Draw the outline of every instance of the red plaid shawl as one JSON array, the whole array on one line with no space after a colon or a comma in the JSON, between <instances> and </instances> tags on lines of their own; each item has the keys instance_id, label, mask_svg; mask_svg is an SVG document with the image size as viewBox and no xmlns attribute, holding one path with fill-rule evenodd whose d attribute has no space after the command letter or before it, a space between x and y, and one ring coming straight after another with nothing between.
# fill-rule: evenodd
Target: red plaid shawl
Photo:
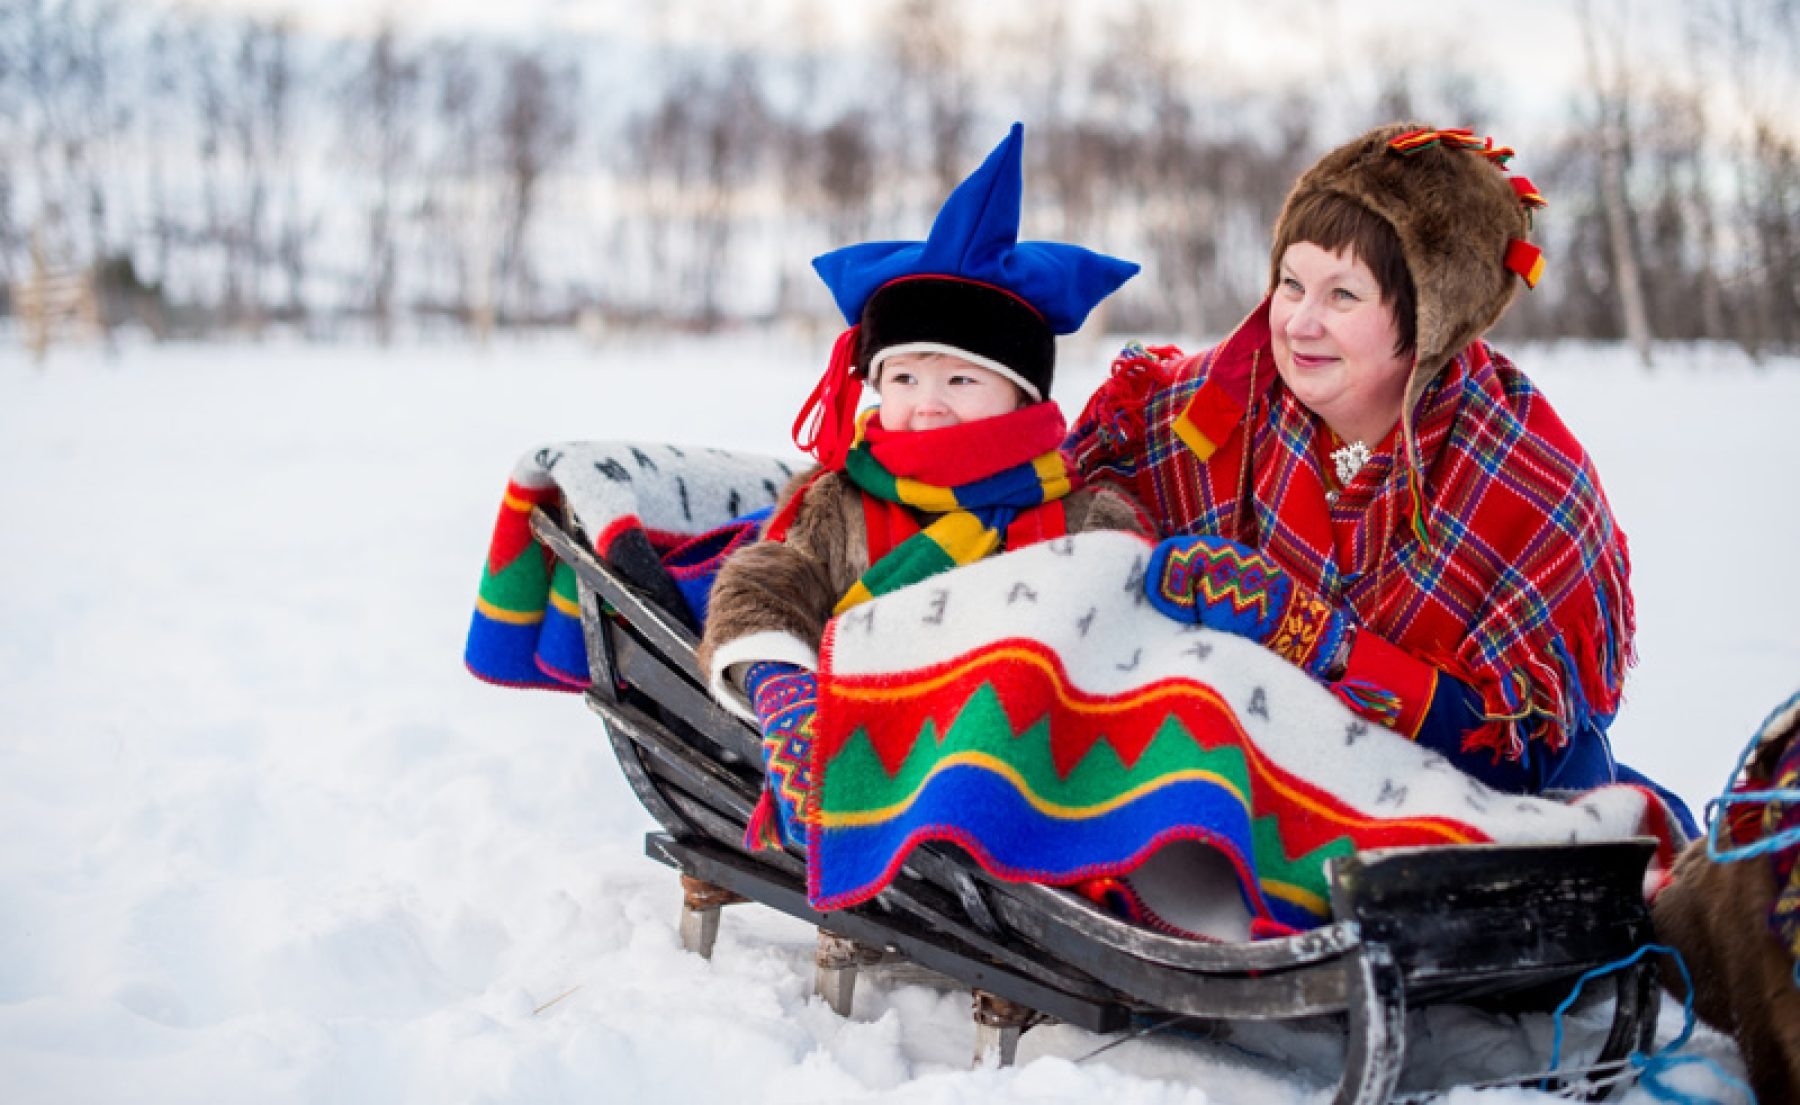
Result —
<instances>
[{"instance_id":1,"label":"red plaid shawl","mask_svg":"<svg viewBox=\"0 0 1800 1105\"><path fill-rule=\"evenodd\" d=\"M1274 370L1266 302L1222 345L1189 358L1172 348L1128 349L1079 419L1068 445L1084 475L1118 482L1144 502L1162 534L1219 534L1263 549L1327 599L1347 607L1363 626L1479 691L1490 720L1464 740L1466 750L1488 748L1516 760L1531 740L1559 749L1583 723L1605 725L1616 711L1634 630L1626 545L1586 453L1545 400L1513 365L1480 341L1463 351L1438 376L1413 411L1417 474L1391 451L1378 452L1332 505L1327 503L1317 440L1326 428L1291 395ZM1343 568L1335 555L1333 518L1353 531Z\"/></svg>"}]
</instances>

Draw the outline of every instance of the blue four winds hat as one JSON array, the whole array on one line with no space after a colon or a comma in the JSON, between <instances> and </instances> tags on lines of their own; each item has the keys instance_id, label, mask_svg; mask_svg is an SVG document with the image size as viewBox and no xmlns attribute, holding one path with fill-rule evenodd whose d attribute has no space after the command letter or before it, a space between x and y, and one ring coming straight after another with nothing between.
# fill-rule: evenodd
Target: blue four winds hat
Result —
<instances>
[{"instance_id":1,"label":"blue four winds hat","mask_svg":"<svg viewBox=\"0 0 1800 1105\"><path fill-rule=\"evenodd\" d=\"M868 242L839 249L814 258L813 266L832 293L849 326L836 342L830 367L802 409L793 429L796 443L828 467L839 467L848 448L863 380L877 381L885 358L907 352L948 352L997 372L1016 383L1035 402L1048 397L1054 371L1055 335L1076 332L1094 307L1138 271L1139 265L1069 244L1017 240L1021 210L1023 125L1015 123L1007 136L947 198L925 240Z\"/></svg>"}]
</instances>

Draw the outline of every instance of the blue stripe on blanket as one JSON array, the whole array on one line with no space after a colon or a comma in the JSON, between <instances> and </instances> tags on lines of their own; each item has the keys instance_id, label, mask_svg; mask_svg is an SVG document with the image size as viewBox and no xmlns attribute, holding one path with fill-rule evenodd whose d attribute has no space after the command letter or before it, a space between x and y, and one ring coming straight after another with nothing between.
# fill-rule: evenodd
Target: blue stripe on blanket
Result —
<instances>
[{"instance_id":1,"label":"blue stripe on blanket","mask_svg":"<svg viewBox=\"0 0 1800 1105\"><path fill-rule=\"evenodd\" d=\"M910 851L911 844L929 838L952 840L966 849L990 872L1010 880L1068 884L1082 879L1129 872L1160 847L1179 839L1199 840L1218 849L1237 869L1244 906L1253 914L1293 928L1312 928L1325 919L1273 895L1263 895L1256 881L1250 822L1239 797L1229 788L1205 779L1174 781L1105 814L1077 819L1051 816L1032 805L1008 779L984 767L965 763L946 768L930 779L909 810L874 825L834 825L829 833L814 829L811 835L817 861L808 866L813 875L829 871L829 883L815 882L814 904L828 909L862 900L870 888L885 885L888 867Z\"/></svg>"}]
</instances>

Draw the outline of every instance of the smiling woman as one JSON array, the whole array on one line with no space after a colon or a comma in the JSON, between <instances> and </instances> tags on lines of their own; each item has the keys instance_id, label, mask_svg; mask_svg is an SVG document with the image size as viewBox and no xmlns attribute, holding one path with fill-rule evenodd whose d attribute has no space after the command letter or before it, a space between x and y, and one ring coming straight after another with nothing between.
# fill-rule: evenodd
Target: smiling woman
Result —
<instances>
[{"instance_id":1,"label":"smiling woman","mask_svg":"<svg viewBox=\"0 0 1800 1105\"><path fill-rule=\"evenodd\" d=\"M1505 172L1513 152L1467 132L1400 124L1378 128L1326 155L1296 182L1274 227L1269 295L1224 344L1188 358L1171 349L1127 355L1081 417L1069 443L1085 476L1116 481L1146 504L1164 537L1145 580L1150 599L1169 615L1254 639L1308 672L1360 714L1445 754L1466 772L1505 790L1578 789L1640 776L1614 763L1606 735L1633 652L1634 623L1626 546L1586 452L1524 374L1480 338L1543 266L1528 238L1531 210L1544 202L1529 181Z\"/></svg>"},{"instance_id":2,"label":"smiling woman","mask_svg":"<svg viewBox=\"0 0 1800 1105\"><path fill-rule=\"evenodd\" d=\"M1331 252L1310 241L1291 244L1283 255L1270 308L1271 346L1283 384L1340 439L1351 444L1382 440L1395 428L1412 361L1401 342L1391 295L1353 251Z\"/></svg>"}]
</instances>

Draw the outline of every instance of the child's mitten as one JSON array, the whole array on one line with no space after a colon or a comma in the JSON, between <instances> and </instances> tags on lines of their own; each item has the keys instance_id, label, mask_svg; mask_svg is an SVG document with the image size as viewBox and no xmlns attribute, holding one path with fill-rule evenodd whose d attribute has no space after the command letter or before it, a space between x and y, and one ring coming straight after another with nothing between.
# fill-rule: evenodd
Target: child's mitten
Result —
<instances>
[{"instance_id":1,"label":"child's mitten","mask_svg":"<svg viewBox=\"0 0 1800 1105\"><path fill-rule=\"evenodd\" d=\"M764 790L746 831L745 846L755 849L781 846L784 842L805 846L805 823L812 801L811 749L817 701L817 680L814 672L787 662L767 661L751 664L745 673L745 684L762 733L765 774Z\"/></svg>"}]
</instances>

